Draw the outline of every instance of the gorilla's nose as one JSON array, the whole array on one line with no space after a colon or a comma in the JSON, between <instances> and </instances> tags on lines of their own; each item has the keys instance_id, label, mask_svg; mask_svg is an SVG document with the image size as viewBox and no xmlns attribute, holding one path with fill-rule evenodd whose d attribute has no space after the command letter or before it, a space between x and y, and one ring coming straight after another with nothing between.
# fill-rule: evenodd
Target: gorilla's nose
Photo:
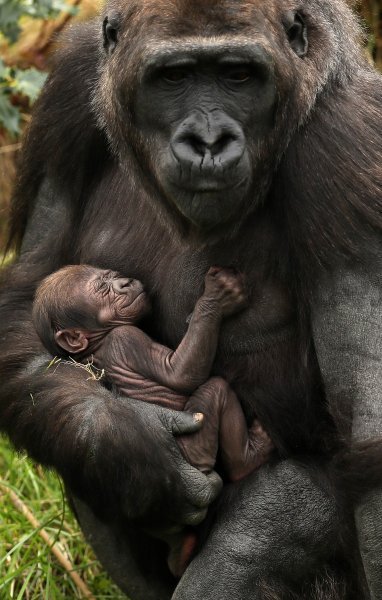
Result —
<instances>
[{"instance_id":1,"label":"gorilla's nose","mask_svg":"<svg viewBox=\"0 0 382 600\"><path fill-rule=\"evenodd\" d=\"M127 293L133 281L133 279L129 278L120 278L113 280L112 284L115 292L120 294L124 294Z\"/></svg>"},{"instance_id":2,"label":"gorilla's nose","mask_svg":"<svg viewBox=\"0 0 382 600\"><path fill-rule=\"evenodd\" d=\"M171 142L173 153L181 163L196 164L203 170L219 168L227 169L239 160L243 154L245 147L245 139L241 127L227 115L218 111L207 114L198 111L188 116L178 127Z\"/></svg>"}]
</instances>

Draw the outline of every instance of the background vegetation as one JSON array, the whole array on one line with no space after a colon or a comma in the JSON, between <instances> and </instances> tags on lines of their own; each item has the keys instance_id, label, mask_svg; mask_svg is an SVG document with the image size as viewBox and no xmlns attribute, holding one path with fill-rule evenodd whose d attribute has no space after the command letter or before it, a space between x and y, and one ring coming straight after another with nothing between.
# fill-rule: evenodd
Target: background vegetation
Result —
<instances>
[{"instance_id":1,"label":"background vegetation","mask_svg":"<svg viewBox=\"0 0 382 600\"><path fill-rule=\"evenodd\" d=\"M83 540L74 519L65 505L61 483L55 474L45 472L22 456L15 454L5 439L0 439L0 598L20 600L62 600L76 598L118 599L123 598L103 572L92 553ZM17 159L22 131L29 121L31 108L46 77L49 61L57 36L71 20L87 18L96 12L100 0L0 0L0 251L5 239L7 209L15 176ZM369 36L366 50L371 58L382 71L382 0L364 0L355 4L365 22Z\"/></svg>"}]
</instances>

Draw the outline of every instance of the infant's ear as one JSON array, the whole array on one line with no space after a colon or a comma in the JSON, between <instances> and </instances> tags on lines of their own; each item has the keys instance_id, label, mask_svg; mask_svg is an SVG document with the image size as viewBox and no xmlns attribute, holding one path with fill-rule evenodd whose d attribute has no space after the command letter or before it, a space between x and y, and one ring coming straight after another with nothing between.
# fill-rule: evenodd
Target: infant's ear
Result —
<instances>
[{"instance_id":1,"label":"infant's ear","mask_svg":"<svg viewBox=\"0 0 382 600\"><path fill-rule=\"evenodd\" d=\"M59 331L55 333L55 340L58 345L62 348L69 353L74 354L82 352L88 347L89 342L84 330L72 328L68 328Z\"/></svg>"}]
</instances>

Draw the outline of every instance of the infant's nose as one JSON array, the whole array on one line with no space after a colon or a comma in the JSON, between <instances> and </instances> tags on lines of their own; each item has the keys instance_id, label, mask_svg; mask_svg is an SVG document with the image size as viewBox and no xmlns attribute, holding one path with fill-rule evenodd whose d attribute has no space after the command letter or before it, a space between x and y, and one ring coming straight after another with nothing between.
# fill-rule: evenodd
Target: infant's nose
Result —
<instances>
[{"instance_id":1,"label":"infant's nose","mask_svg":"<svg viewBox=\"0 0 382 600\"><path fill-rule=\"evenodd\" d=\"M133 279L129 278L119 278L113 281L113 287L115 292L120 294L127 293L128 290L132 283Z\"/></svg>"}]
</instances>

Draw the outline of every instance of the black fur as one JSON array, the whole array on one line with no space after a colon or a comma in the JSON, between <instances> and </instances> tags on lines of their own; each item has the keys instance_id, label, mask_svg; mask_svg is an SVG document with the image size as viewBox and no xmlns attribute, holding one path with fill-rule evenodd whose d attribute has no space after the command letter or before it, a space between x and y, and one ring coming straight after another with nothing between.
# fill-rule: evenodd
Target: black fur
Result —
<instances>
[{"instance_id":1,"label":"black fur","mask_svg":"<svg viewBox=\"0 0 382 600\"><path fill-rule=\"evenodd\" d=\"M368 596L354 539L353 506L364 493L381 484L382 445L379 439L355 445L350 436L350 406L344 397L344 409L328 405L314 347L310 321L317 283L323 273L358 265L370 271L379 263L379 242L382 226L382 79L365 60L359 43L360 29L342 0L304 0L299 8L307 25L309 44L307 56L291 58L282 18L284 10L294 9L294 2L242 1L237 12L233 1L193 3L173 0L161 9L159 3L113 0L107 8L129 33L118 37L115 51L104 54L101 19L71 29L37 106L24 146L19 179L12 207L9 246L23 250L20 259L2 275L0 306L0 423L18 448L25 448L33 458L60 471L70 489L111 525L110 539L124 538L119 523L160 520L163 506L174 505L174 522L185 522L184 485L177 473L186 466L175 461L168 476L169 455L157 450L169 443L174 417L161 410L142 414L140 405L115 399L96 382L89 382L66 364L47 373L40 342L32 328L30 314L34 290L39 280L63 264L83 262L116 269L144 281L152 295L155 319L147 328L165 343L175 345L182 336L204 273L210 264L235 265L246 273L251 298L270 298L277 308L276 318L268 307L257 319L253 339L244 337L249 324L240 320L223 328L220 352L214 370L233 383L249 419L256 413L267 427L283 459L293 457L309 465L309 473L333 500L333 549L318 534L313 545L316 561L307 571L303 560L292 577L286 576L275 558L275 573L262 572L247 596L262 599L367 600ZM161 37L166 41L195 33L255 35L259 15L266 20L268 41L274 54L279 100L274 127L261 151L261 164L253 198L248 197L243 211L226 225L207 232L195 231L163 197L154 172L156 156L149 156L149 143L135 130L130 96L124 105L116 87L126 81L131 97L137 87L146 44ZM166 573L160 548L150 584L160 598L169 598L173 584ZM127 590L136 583L133 599L147 598L147 590L133 568L130 585L118 580ZM147 568L137 548L138 571ZM223 516L232 503L219 504ZM153 424L151 438L146 427L147 419Z\"/></svg>"}]
</instances>

